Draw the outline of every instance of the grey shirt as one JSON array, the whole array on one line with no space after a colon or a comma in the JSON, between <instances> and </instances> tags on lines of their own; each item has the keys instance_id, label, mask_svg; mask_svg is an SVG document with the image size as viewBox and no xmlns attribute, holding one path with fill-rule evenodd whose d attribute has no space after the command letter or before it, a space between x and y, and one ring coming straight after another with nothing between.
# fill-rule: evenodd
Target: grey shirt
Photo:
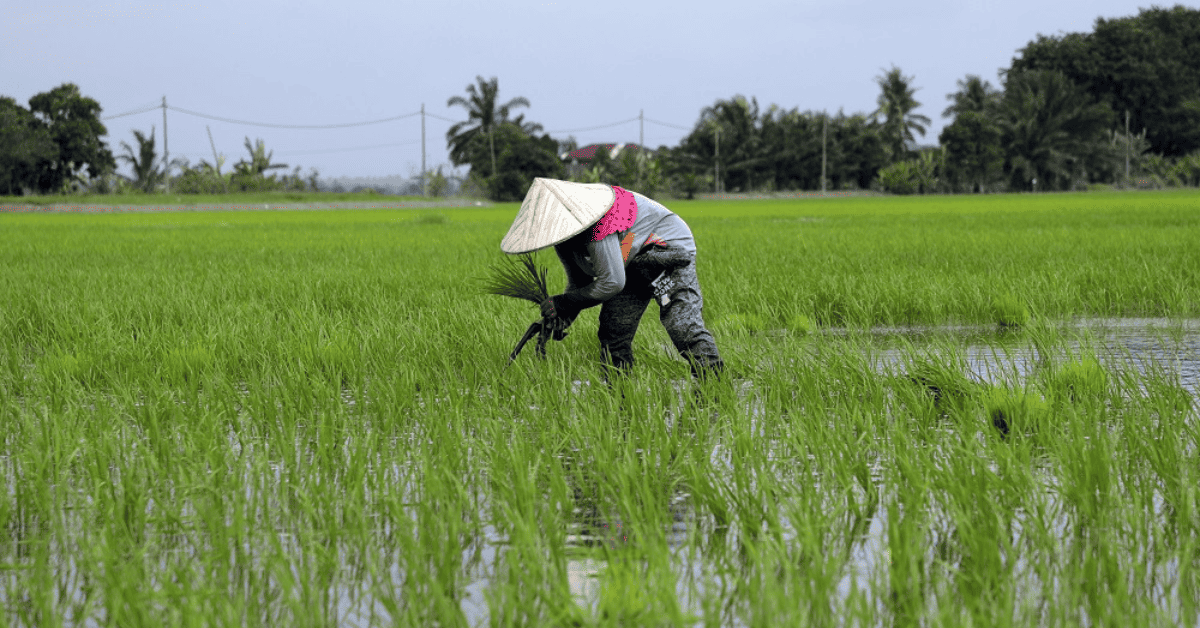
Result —
<instances>
[{"instance_id":1,"label":"grey shirt","mask_svg":"<svg viewBox=\"0 0 1200 628\"><path fill-rule=\"evenodd\" d=\"M625 285L625 267L629 261L645 248L656 244L683 249L694 256L696 249L693 235L684 221L661 204L633 191L637 206L637 216L634 223L628 230L611 234L596 242L591 241L592 231L590 227L580 234L554 247L567 275L567 292L603 302L621 292Z\"/></svg>"}]
</instances>

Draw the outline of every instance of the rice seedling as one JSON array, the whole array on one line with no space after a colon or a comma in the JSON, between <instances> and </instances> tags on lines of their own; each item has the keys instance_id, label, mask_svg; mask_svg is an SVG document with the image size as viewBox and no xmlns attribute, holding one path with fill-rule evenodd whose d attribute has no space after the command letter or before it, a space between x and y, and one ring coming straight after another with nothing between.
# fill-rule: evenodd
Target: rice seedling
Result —
<instances>
[{"instance_id":1,"label":"rice seedling","mask_svg":"<svg viewBox=\"0 0 1200 628\"><path fill-rule=\"evenodd\" d=\"M1009 293L994 299L993 304L997 322L1001 327L1014 328L1022 327L1028 324L1030 319L1030 313L1028 307L1016 297Z\"/></svg>"},{"instance_id":2,"label":"rice seedling","mask_svg":"<svg viewBox=\"0 0 1200 628\"><path fill-rule=\"evenodd\" d=\"M717 341L738 377L691 396L688 370L657 325L644 324L635 343L638 365L610 388L602 385L594 313L584 312L552 356L505 371L514 333L528 324L528 308L503 308L484 290L462 293L463 278L486 266L516 207L445 210L442 222L401 210L0 216L0 524L0 624L7 625L815 625L1195 625L1199 622L1200 436L1195 387L1197 333L1182 322L1164 334L1136 336L1127 357L1106 348L1107 337L1074 330L1072 320L1086 316L1197 316L1196 249L1200 228L1195 192L1144 195L1060 195L679 204L697 238L706 312ZM522 259L509 260L517 291L538 303L559 278ZM997 336L995 294L1019 295L1032 315L1017 334ZM975 326L970 335L920 325ZM767 333L778 322L804 339Z\"/></svg>"}]
</instances>

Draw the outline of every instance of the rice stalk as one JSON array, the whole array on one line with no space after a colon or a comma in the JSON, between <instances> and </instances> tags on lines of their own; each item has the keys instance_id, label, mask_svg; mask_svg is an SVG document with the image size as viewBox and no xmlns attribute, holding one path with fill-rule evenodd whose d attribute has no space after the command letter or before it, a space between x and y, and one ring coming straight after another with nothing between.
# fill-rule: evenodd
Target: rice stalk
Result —
<instances>
[{"instance_id":1,"label":"rice stalk","mask_svg":"<svg viewBox=\"0 0 1200 628\"><path fill-rule=\"evenodd\" d=\"M547 283L547 268L536 265L531 254L519 254L519 261L505 257L505 262L491 267L491 275L483 280L482 288L484 293L521 299L540 304L549 298Z\"/></svg>"}]
</instances>

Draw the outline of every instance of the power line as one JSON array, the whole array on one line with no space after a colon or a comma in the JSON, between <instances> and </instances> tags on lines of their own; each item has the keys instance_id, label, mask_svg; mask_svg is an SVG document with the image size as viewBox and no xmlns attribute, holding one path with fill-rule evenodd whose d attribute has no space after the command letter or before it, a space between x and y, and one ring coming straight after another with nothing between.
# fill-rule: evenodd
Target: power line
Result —
<instances>
[{"instance_id":1,"label":"power line","mask_svg":"<svg viewBox=\"0 0 1200 628\"><path fill-rule=\"evenodd\" d=\"M645 118L645 121L664 126L671 127L687 131L693 130L690 128L686 127L663 122L658 121L647 118Z\"/></svg>"},{"instance_id":2,"label":"power line","mask_svg":"<svg viewBox=\"0 0 1200 628\"><path fill-rule=\"evenodd\" d=\"M440 119L447 122L455 123L462 122L459 120L455 120L443 117L426 111L424 115Z\"/></svg>"},{"instance_id":3,"label":"power line","mask_svg":"<svg viewBox=\"0 0 1200 628\"><path fill-rule=\"evenodd\" d=\"M222 122L245 125L275 128L298 129L324 129L357 127L384 123L421 115L421 111L376 120L346 123L340 123L317 125L301 125L258 122L222 117L168 105L166 108L186 114ZM639 120L639 116L612 123L582 128L554 130L546 133L566 133L583 132L615 127ZM109 120L144 113L161 108L162 104L156 104L110 116L103 116L100 120ZM663 122L647 118L640 118L651 123L687 131L688 127ZM423 115L452 123L463 122L448 118L426 111Z\"/></svg>"},{"instance_id":4,"label":"power line","mask_svg":"<svg viewBox=\"0 0 1200 628\"><path fill-rule=\"evenodd\" d=\"M161 107L161 105L155 104L143 108L109 116L102 116L100 120L110 120L119 118L148 112Z\"/></svg>"},{"instance_id":5,"label":"power line","mask_svg":"<svg viewBox=\"0 0 1200 628\"><path fill-rule=\"evenodd\" d=\"M286 151L281 153L281 156L294 155L309 155L366 150L389 147L403 146L419 144L419 140L405 142L381 144L353 147L299 151L290 152Z\"/></svg>"},{"instance_id":6,"label":"power line","mask_svg":"<svg viewBox=\"0 0 1200 628\"><path fill-rule=\"evenodd\" d=\"M629 119L614 123L586 128L548 131L547 133L568 133L589 131L613 127L639 120L638 116Z\"/></svg>"},{"instance_id":7,"label":"power line","mask_svg":"<svg viewBox=\"0 0 1200 628\"><path fill-rule=\"evenodd\" d=\"M169 105L169 109L190 115L228 123L276 128L303 129L325 129L364 126L389 122L419 115L420 111L411 113L377 120L349 123L345 123L318 125L295 125L268 123L240 120L221 117L188 110Z\"/></svg>"}]
</instances>

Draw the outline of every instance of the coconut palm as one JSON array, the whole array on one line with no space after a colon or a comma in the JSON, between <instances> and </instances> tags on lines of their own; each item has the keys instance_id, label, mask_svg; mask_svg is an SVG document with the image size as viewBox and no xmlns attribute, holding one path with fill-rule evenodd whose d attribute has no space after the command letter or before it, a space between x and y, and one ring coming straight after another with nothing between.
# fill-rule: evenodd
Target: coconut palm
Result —
<instances>
[{"instance_id":1,"label":"coconut palm","mask_svg":"<svg viewBox=\"0 0 1200 628\"><path fill-rule=\"evenodd\" d=\"M288 168L287 164L272 163L273 151L267 154L264 141L258 138L253 145L246 136L245 145L250 157L250 161L242 160L235 164L235 169L239 174L255 176L261 176L265 174L266 170Z\"/></svg>"},{"instance_id":2,"label":"coconut palm","mask_svg":"<svg viewBox=\"0 0 1200 628\"><path fill-rule=\"evenodd\" d=\"M987 184L998 176L1003 164L1003 151L1000 144L1001 133L997 119L1002 93L988 82L975 75L967 75L966 79L957 81L959 91L946 95L951 104L943 111L943 117L953 117L954 121L943 129L939 141L946 150L948 177L960 185L969 186L972 191L983 192Z\"/></svg>"},{"instance_id":3,"label":"coconut palm","mask_svg":"<svg viewBox=\"0 0 1200 628\"><path fill-rule=\"evenodd\" d=\"M1011 174L1014 187L1028 190L1035 179L1043 181L1037 188L1064 188L1072 177L1080 175L1087 159L1098 143L1105 142L1105 132L1114 118L1109 106L1092 102L1085 92L1059 72L1039 70L1008 74L1000 109L999 122L1002 132L1002 143L1007 153L1007 169Z\"/></svg>"},{"instance_id":4,"label":"coconut palm","mask_svg":"<svg viewBox=\"0 0 1200 628\"><path fill-rule=\"evenodd\" d=\"M922 104L914 99L916 88L909 87L915 77L903 75L898 67L893 66L891 70L875 79L882 90L877 100L879 107L872 115L875 120L883 118L883 131L892 152L892 160L902 159L905 153L905 143L915 143L914 130L923 137L926 132L926 126L931 124L931 120L923 115L911 113Z\"/></svg>"},{"instance_id":5,"label":"coconut palm","mask_svg":"<svg viewBox=\"0 0 1200 628\"><path fill-rule=\"evenodd\" d=\"M947 95L947 99L952 102L943 112L942 116L947 118L957 116L969 112L993 114L1000 102L1002 92L994 87L988 81L982 80L978 75L967 75L964 80L955 81L959 88L957 92Z\"/></svg>"},{"instance_id":6,"label":"coconut palm","mask_svg":"<svg viewBox=\"0 0 1200 628\"><path fill-rule=\"evenodd\" d=\"M688 170L709 169L719 172L718 188L723 189L726 178L736 190L749 188L759 169L767 174L770 161L762 151L762 139L759 109L756 99L747 100L742 95L735 95L731 100L716 100L715 104L702 110L700 119L693 130L681 143L682 154L688 156Z\"/></svg>"},{"instance_id":7,"label":"coconut palm","mask_svg":"<svg viewBox=\"0 0 1200 628\"><path fill-rule=\"evenodd\" d=\"M135 186L149 193L162 178L164 173L160 171L156 163L154 126L148 139L140 130L132 130L138 145L136 153L131 146L124 141L120 143L125 152L117 157L117 159L130 164L133 169Z\"/></svg>"},{"instance_id":8,"label":"coconut palm","mask_svg":"<svg viewBox=\"0 0 1200 628\"><path fill-rule=\"evenodd\" d=\"M447 107L458 105L466 109L468 113L468 119L453 126L447 131L447 139L453 164L460 165L471 162L472 147L486 136L493 174L497 173L494 133L496 127L506 122L512 122L528 135L543 130L540 124L524 122L523 114L512 121L508 119L510 111L517 107L530 107L529 101L523 97L514 98L502 105L497 106L498 94L498 78L492 77L490 81L485 81L481 76L477 76L478 90L476 85L470 84L466 88L469 97L454 96L447 100Z\"/></svg>"}]
</instances>

